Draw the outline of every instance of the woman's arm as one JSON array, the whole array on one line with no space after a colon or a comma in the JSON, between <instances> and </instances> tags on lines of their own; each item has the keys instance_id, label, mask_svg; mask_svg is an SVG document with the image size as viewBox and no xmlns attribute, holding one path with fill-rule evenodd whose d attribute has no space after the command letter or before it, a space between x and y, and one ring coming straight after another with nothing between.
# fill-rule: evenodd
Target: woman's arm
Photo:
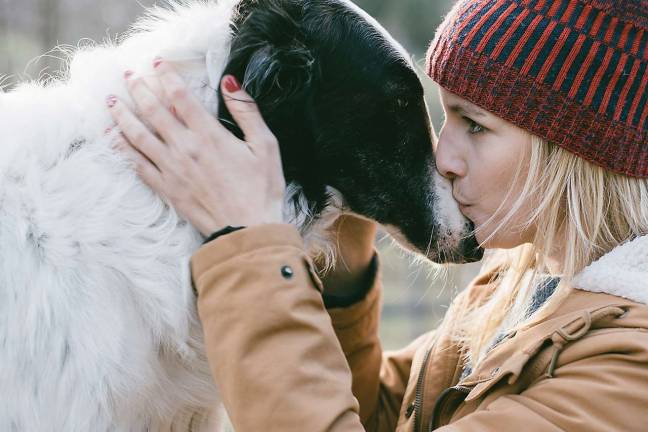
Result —
<instances>
[{"instance_id":1,"label":"woman's arm","mask_svg":"<svg viewBox=\"0 0 648 432\"><path fill-rule=\"evenodd\" d=\"M205 334L208 359L227 408L238 430L363 430L358 417L358 404L351 392L350 366L353 376L353 392L361 403L362 420L372 422L371 430L393 430L410 368L409 350L384 362L376 330L379 317L380 287L374 248L375 223L355 216L343 216L335 225L339 254L338 267L324 278L326 297L348 307L324 310L320 282L293 226L278 224L284 186L277 144L248 95L237 87L222 86L228 108L245 134L246 141L237 140L194 100L170 65L162 62L157 68L165 95L158 96L141 81L130 79L128 85L137 106L161 137L151 134L120 100L108 101L113 115L125 135L117 144L132 160L143 179L205 235L226 225L247 225L246 229L225 235L203 246L192 259L192 271L198 294L198 307Z\"/></svg>"},{"instance_id":2,"label":"woman's arm","mask_svg":"<svg viewBox=\"0 0 648 432\"><path fill-rule=\"evenodd\" d=\"M257 106L241 88L233 76L226 76L221 87L228 107L244 132L245 142L236 138L200 104L170 64L156 58L154 64L164 95L156 95L142 78L134 78L127 72L125 76L128 88L141 116L154 128L158 136L150 132L129 109L127 105L114 96L108 96L106 102L123 135L115 141L115 146L130 158L143 181L159 194L205 236L226 226L252 226L268 223L281 223L283 214L282 209L285 186L278 143L259 114Z\"/></svg>"},{"instance_id":3,"label":"woman's arm","mask_svg":"<svg viewBox=\"0 0 648 432\"><path fill-rule=\"evenodd\" d=\"M329 308L338 307L345 307L362 300L373 285L377 276L376 261L375 239L377 228L375 222L355 215L346 214L339 217L330 229L332 240L335 244L335 255L336 261L334 267L321 277L324 289L324 297L325 303Z\"/></svg>"},{"instance_id":4,"label":"woman's arm","mask_svg":"<svg viewBox=\"0 0 648 432\"><path fill-rule=\"evenodd\" d=\"M358 403L352 394L352 377L343 353L322 303L320 285L297 229L289 224L255 226L229 234L205 245L192 258L192 274L198 294L198 310L203 327L207 355L212 373L234 427L238 431L279 431L283 432L320 431L364 431L358 413Z\"/></svg>"}]
</instances>

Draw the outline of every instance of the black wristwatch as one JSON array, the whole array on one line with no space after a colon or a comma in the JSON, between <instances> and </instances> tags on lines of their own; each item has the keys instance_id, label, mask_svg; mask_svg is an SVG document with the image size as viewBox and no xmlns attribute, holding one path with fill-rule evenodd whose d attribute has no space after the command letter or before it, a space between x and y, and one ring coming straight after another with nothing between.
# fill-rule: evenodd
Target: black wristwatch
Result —
<instances>
[{"instance_id":1,"label":"black wristwatch","mask_svg":"<svg viewBox=\"0 0 648 432\"><path fill-rule=\"evenodd\" d=\"M203 245L214 240L219 237L228 234L245 228L245 226L240 226L236 227L230 226L229 225L219 230L214 232L210 235L203 241Z\"/></svg>"},{"instance_id":2,"label":"black wristwatch","mask_svg":"<svg viewBox=\"0 0 648 432\"><path fill-rule=\"evenodd\" d=\"M324 304L327 309L338 308L344 308L349 307L365 299L365 298L375 284L375 280L377 276L378 264L378 257L376 253L374 253L369 266L361 281L359 283L356 290L353 292L342 295L335 295L327 294L325 290L322 295Z\"/></svg>"}]
</instances>

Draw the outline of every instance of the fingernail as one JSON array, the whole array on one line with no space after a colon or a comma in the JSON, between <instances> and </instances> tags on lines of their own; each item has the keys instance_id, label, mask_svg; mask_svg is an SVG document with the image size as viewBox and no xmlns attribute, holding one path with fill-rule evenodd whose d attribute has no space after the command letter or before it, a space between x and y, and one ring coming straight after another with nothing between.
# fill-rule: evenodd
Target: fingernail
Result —
<instances>
[{"instance_id":1,"label":"fingernail","mask_svg":"<svg viewBox=\"0 0 648 432\"><path fill-rule=\"evenodd\" d=\"M162 60L162 58L158 56L153 59L153 67L156 68L161 64Z\"/></svg>"},{"instance_id":2,"label":"fingernail","mask_svg":"<svg viewBox=\"0 0 648 432\"><path fill-rule=\"evenodd\" d=\"M106 102L108 106L108 107L112 107L116 104L117 100L116 96L112 95L110 95L106 98Z\"/></svg>"},{"instance_id":3,"label":"fingernail","mask_svg":"<svg viewBox=\"0 0 648 432\"><path fill-rule=\"evenodd\" d=\"M110 133L112 131L113 127L109 127L105 129L104 134L106 135Z\"/></svg>"},{"instance_id":4,"label":"fingernail","mask_svg":"<svg viewBox=\"0 0 648 432\"><path fill-rule=\"evenodd\" d=\"M236 78L232 75L228 75L223 79L224 86L227 91L231 93L235 92L241 89L241 87L239 83Z\"/></svg>"},{"instance_id":5,"label":"fingernail","mask_svg":"<svg viewBox=\"0 0 648 432\"><path fill-rule=\"evenodd\" d=\"M124 78L126 79L130 78L133 74L134 72L130 70L126 70L124 73Z\"/></svg>"}]
</instances>

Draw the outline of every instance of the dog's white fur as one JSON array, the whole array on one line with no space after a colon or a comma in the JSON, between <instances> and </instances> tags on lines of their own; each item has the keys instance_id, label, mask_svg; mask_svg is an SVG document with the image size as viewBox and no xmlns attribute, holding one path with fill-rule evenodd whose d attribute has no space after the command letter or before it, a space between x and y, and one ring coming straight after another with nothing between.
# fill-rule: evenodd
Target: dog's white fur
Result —
<instances>
[{"instance_id":1,"label":"dog's white fur","mask_svg":"<svg viewBox=\"0 0 648 432\"><path fill-rule=\"evenodd\" d=\"M153 12L121 43L79 50L70 63L68 79L44 87L39 83L26 84L0 97L0 176L0 332L0 384L3 394L0 406L0 430L43 431L100 431L187 430L191 418L218 404L207 364L190 282L188 258L199 247L202 237L138 179L128 163L110 148L111 137L103 134L112 122L103 102L109 93L130 101L123 81L123 70L130 69L141 75L151 74L155 55L172 60L210 112L217 113L216 84L229 55L230 19L235 0L222 0L218 3L196 3Z\"/></svg>"},{"instance_id":2,"label":"dog's white fur","mask_svg":"<svg viewBox=\"0 0 648 432\"><path fill-rule=\"evenodd\" d=\"M153 10L122 42L80 49L70 61L68 76L46 85L31 82L0 96L0 255L0 431L145 431L190 430L206 424L209 407L217 406L217 392L210 377L192 293L188 261L201 242L201 236L140 181L128 163L109 146L112 136L103 133L112 123L103 101L112 93L131 104L122 75L127 68L139 75L152 74L152 59L158 55L175 63L190 87L211 113L217 114L216 87L229 55L231 13L238 0L222 0ZM301 227L312 250L330 256L331 245L323 234L344 205L341 195L332 191L335 202L314 227L307 212L288 211L285 218ZM444 211L457 227L462 219L455 205ZM287 200L301 191L293 185L287 190ZM442 201L453 202L446 187Z\"/></svg>"}]
</instances>

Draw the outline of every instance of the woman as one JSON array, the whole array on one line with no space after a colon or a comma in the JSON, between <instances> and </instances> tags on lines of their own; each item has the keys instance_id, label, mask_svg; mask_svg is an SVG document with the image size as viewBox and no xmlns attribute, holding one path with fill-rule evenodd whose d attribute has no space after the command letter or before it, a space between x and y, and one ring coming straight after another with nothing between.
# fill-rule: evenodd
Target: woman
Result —
<instances>
[{"instance_id":1,"label":"woman","mask_svg":"<svg viewBox=\"0 0 648 432\"><path fill-rule=\"evenodd\" d=\"M229 108L245 134L245 143L231 136L182 91L182 84L164 60L157 66L164 86L184 126L159 104L152 122L165 141L157 140L120 102L110 108L128 140L118 145L132 157L143 179L175 206L211 240L193 256L192 268L212 371L236 431L400 430L489 431L643 431L648 423L648 107L648 6L645 1L559 0L492 1L463 0L448 14L429 50L428 74L442 86L441 96L446 118L436 148L437 167L451 182L463 213L475 223L478 241L493 252L484 272L454 301L441 326L397 353L382 353L377 334L381 288L373 246L375 225L351 216L337 222L340 258L345 264L323 279L324 303L319 292L320 285L295 228L280 224L283 183L276 142L234 77L226 77L222 86ZM137 79L128 84L138 104L157 103L155 94ZM220 229L226 225L247 227L236 231ZM210 168L221 160L227 161L217 172Z\"/></svg>"}]
</instances>

